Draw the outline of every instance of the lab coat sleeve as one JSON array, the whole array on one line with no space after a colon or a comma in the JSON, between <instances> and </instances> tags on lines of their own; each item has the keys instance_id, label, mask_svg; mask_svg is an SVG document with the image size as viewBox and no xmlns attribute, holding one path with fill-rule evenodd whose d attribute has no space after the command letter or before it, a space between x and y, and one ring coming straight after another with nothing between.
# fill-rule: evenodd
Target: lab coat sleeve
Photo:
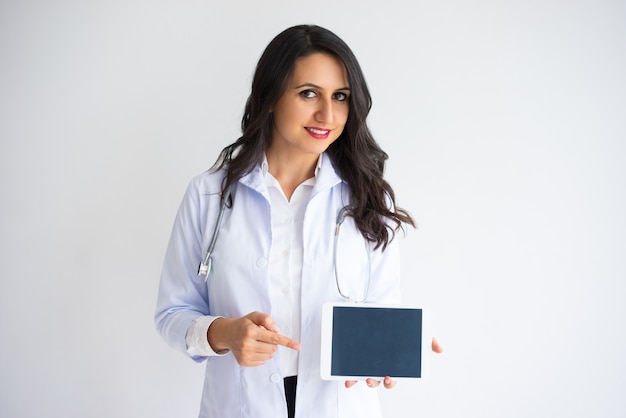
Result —
<instances>
[{"instance_id":1,"label":"lab coat sleeve","mask_svg":"<svg viewBox=\"0 0 626 418\"><path fill-rule=\"evenodd\" d=\"M193 358L197 357L218 356L227 354L228 350L224 350L219 352L215 352L210 345L207 337L209 328L214 320L221 317L209 316L203 316L194 320L188 329L186 336L187 354Z\"/></svg>"},{"instance_id":2,"label":"lab coat sleeve","mask_svg":"<svg viewBox=\"0 0 626 418\"><path fill-rule=\"evenodd\" d=\"M155 315L155 325L162 338L173 348L190 356L197 361L205 360L206 356L192 356L193 351L189 354L186 339L188 329L195 320L209 315L210 310L206 285L202 277L197 275L198 266L203 255L202 250L204 225L209 199L219 199L219 194L212 195L200 190L202 182L197 178L190 183L177 213L164 260L161 276Z\"/></svg>"}]
</instances>

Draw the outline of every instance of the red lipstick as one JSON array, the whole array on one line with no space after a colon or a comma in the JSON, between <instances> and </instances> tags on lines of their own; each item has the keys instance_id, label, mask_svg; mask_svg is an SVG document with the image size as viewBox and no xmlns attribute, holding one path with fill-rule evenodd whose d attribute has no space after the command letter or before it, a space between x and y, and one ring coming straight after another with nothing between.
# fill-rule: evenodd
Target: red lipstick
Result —
<instances>
[{"instance_id":1,"label":"red lipstick","mask_svg":"<svg viewBox=\"0 0 626 418\"><path fill-rule=\"evenodd\" d=\"M317 139L326 139L328 138L331 131L330 129L326 129L313 127L305 127L306 131L313 137Z\"/></svg>"}]
</instances>

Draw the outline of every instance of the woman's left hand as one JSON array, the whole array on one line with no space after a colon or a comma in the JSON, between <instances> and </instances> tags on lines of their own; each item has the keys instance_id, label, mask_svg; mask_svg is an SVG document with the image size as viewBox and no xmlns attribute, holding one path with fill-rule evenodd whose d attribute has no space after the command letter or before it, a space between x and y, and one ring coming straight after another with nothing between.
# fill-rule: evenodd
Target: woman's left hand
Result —
<instances>
[{"instance_id":1,"label":"woman's left hand","mask_svg":"<svg viewBox=\"0 0 626 418\"><path fill-rule=\"evenodd\" d=\"M387 390L393 388L396 384L396 382L388 376L386 376L383 381L384 386ZM431 347L432 345L432 351L436 353L442 353L443 349L435 338L433 337ZM371 378L366 379L366 383L368 387L375 388L379 386L380 382L381 381ZM355 380L349 380L345 382L345 387L349 388L355 385L359 381Z\"/></svg>"},{"instance_id":2,"label":"woman's left hand","mask_svg":"<svg viewBox=\"0 0 626 418\"><path fill-rule=\"evenodd\" d=\"M383 384L386 389L391 389L396 385L396 381L395 381L388 376L383 379ZM366 382L367 386L371 388L375 388L379 386L381 382L377 380L372 378L368 378L365 382ZM345 382L345 388L349 388L355 385L359 381L355 380L349 380Z\"/></svg>"}]
</instances>

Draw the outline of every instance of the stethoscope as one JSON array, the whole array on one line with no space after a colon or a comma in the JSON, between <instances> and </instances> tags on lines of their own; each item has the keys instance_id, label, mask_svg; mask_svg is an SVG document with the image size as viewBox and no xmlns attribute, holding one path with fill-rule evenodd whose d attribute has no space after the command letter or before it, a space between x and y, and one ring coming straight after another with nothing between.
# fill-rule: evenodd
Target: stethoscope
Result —
<instances>
[{"instance_id":1,"label":"stethoscope","mask_svg":"<svg viewBox=\"0 0 626 418\"><path fill-rule=\"evenodd\" d=\"M225 196L220 207L220 209L209 245L208 249L205 256L199 266L198 271L198 276L204 276L204 282L207 283L212 267L212 256L219 233L224 213L228 202L231 196L231 192L232 186L227 191Z\"/></svg>"},{"instance_id":2,"label":"stethoscope","mask_svg":"<svg viewBox=\"0 0 626 418\"><path fill-rule=\"evenodd\" d=\"M339 277L337 263L337 251L341 226L350 209L348 206L344 206L339 210L336 221L333 248L333 258L334 272L337 289L340 295L348 302L360 303L365 302L369 292L369 288L371 280L371 251L370 246L366 240L364 240L367 257L367 279L365 289L361 298L357 298L344 294L339 283Z\"/></svg>"},{"instance_id":3,"label":"stethoscope","mask_svg":"<svg viewBox=\"0 0 626 418\"><path fill-rule=\"evenodd\" d=\"M371 250L368 242L364 240L366 248L367 260L367 280L364 292L360 298L347 295L341 290L337 265L337 251L341 226L351 207L345 206L339 210L336 220L333 248L333 256L334 272L337 289L340 295L348 302L361 303L367 299L371 280ZM212 256L219 233L224 213L231 196L231 189L229 188L222 202L209 245L206 253L199 266L197 275L204 276L204 282L207 282L212 269L213 260Z\"/></svg>"}]
</instances>

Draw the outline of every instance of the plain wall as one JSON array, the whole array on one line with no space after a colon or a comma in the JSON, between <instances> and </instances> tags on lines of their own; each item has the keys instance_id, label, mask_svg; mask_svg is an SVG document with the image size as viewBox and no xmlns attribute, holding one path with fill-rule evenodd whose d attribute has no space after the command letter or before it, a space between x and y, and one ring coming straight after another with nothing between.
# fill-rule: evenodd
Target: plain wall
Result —
<instances>
[{"instance_id":1,"label":"plain wall","mask_svg":"<svg viewBox=\"0 0 626 418\"><path fill-rule=\"evenodd\" d=\"M255 63L268 41L285 27L312 22L332 29L352 46L364 70L375 101L369 125L390 158L386 175L396 190L399 205L409 210L420 225L402 241L404 302L431 306L434 331L447 351L432 359L432 378L426 382L402 382L392 391L381 390L386 417L622 417L626 415L626 332L623 323L626 316L626 2L605 0L477 1L338 0L310 2L280 0L227 2L188 0L71 1L0 0L0 354L0 417L194 417L199 409L203 368L166 346L154 329L152 318L163 254L176 210L189 179L210 166L221 148L235 140Z\"/></svg>"}]
</instances>

